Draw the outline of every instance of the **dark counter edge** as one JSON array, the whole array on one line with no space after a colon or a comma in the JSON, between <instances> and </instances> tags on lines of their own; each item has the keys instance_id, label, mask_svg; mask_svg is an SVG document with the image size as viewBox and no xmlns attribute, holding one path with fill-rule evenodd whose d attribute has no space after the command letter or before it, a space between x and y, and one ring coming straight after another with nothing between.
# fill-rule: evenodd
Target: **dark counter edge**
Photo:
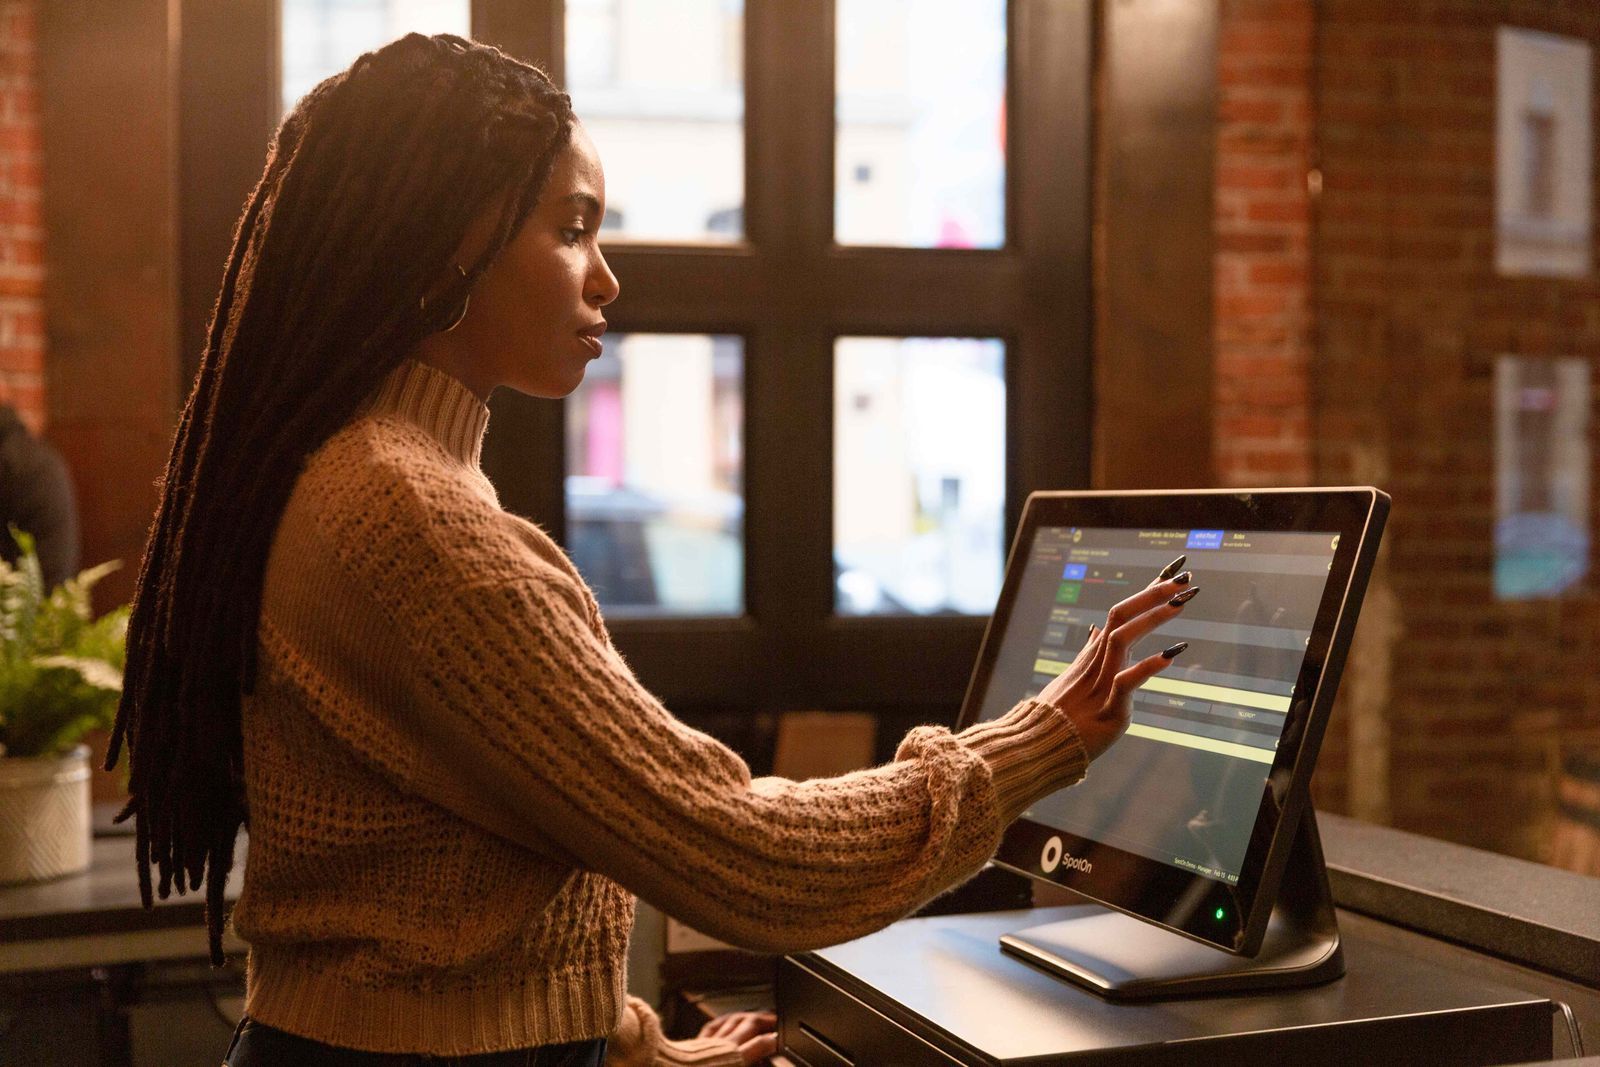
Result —
<instances>
[{"instance_id":1,"label":"dark counter edge","mask_svg":"<svg viewBox=\"0 0 1600 1067\"><path fill-rule=\"evenodd\" d=\"M1600 987L1600 879L1335 815L1317 815L1333 895L1338 906L1588 985ZM139 907L130 838L100 837L95 840L96 867L85 876L99 882L96 906L38 906L39 899L51 897L48 885L32 887L33 907L0 907L0 943L203 925L204 907L200 894L168 898L150 912ZM242 834L227 897L238 895L246 840Z\"/></svg>"},{"instance_id":2,"label":"dark counter edge","mask_svg":"<svg viewBox=\"0 0 1600 1067\"><path fill-rule=\"evenodd\" d=\"M1449 842L1320 812L1317 817L1333 896L1338 906L1591 986L1600 986L1600 879Z\"/></svg>"},{"instance_id":3,"label":"dark counter edge","mask_svg":"<svg viewBox=\"0 0 1600 1067\"><path fill-rule=\"evenodd\" d=\"M157 901L156 907L147 911L139 905L109 907L93 911L12 917L0 917L0 944L102 935L112 935L181 928L203 927L205 923L205 907L202 893L191 892L182 898L174 895L166 901Z\"/></svg>"}]
</instances>

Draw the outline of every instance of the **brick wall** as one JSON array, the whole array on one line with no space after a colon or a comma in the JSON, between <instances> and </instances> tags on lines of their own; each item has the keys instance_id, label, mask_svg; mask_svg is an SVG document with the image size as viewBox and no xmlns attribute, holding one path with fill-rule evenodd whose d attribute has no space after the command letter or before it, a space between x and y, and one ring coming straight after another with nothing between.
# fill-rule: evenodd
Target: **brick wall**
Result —
<instances>
[{"instance_id":1,"label":"brick wall","mask_svg":"<svg viewBox=\"0 0 1600 1067\"><path fill-rule=\"evenodd\" d=\"M1312 7L1304 0L1221 0L1218 31L1218 121L1215 175L1214 333L1215 337L1214 467L1219 485L1304 485L1309 474L1307 366L1310 355L1309 276L1311 224L1307 181L1312 143L1311 98Z\"/></svg>"},{"instance_id":2,"label":"brick wall","mask_svg":"<svg viewBox=\"0 0 1600 1067\"><path fill-rule=\"evenodd\" d=\"M45 422L44 373L44 242L41 212L41 155L36 64L37 34L36 0L0 0L0 402L15 407L32 430L39 433Z\"/></svg>"},{"instance_id":3,"label":"brick wall","mask_svg":"<svg viewBox=\"0 0 1600 1067\"><path fill-rule=\"evenodd\" d=\"M1221 0L1218 11L1218 102L1215 183L1213 458L1216 484L1231 486L1306 485L1312 481L1310 366L1313 356L1311 178L1314 146L1313 87L1314 9L1307 0ZM1313 787L1319 809L1348 813L1348 713L1340 708L1326 736Z\"/></svg>"},{"instance_id":4,"label":"brick wall","mask_svg":"<svg viewBox=\"0 0 1600 1067\"><path fill-rule=\"evenodd\" d=\"M1385 718L1376 741L1387 747L1387 806L1396 825L1532 858L1542 858L1550 836L1552 765L1561 749L1600 735L1600 607L1594 574L1583 588L1560 600L1498 604L1492 586L1495 493L1493 366L1498 354L1595 357L1600 348L1600 287L1593 277L1580 281L1498 277L1494 272L1495 30L1502 23L1578 36L1600 47L1600 5L1572 0L1486 0L1416 5L1360 0L1325 0L1319 5L1317 134L1324 187L1319 207L1314 276L1319 338L1314 368L1316 472L1323 481L1375 479L1395 496L1382 588L1392 601L1392 616L1378 620L1389 630Z\"/></svg>"},{"instance_id":5,"label":"brick wall","mask_svg":"<svg viewBox=\"0 0 1600 1067\"><path fill-rule=\"evenodd\" d=\"M1418 5L1366 0L1221 0L1218 69L1220 95L1216 181L1216 463L1218 484L1375 483L1391 491L1396 505L1314 787L1318 806L1536 860L1549 857L1557 766L1564 751L1600 744L1600 606L1595 580L1560 600L1500 604L1494 597L1494 359L1504 353L1592 358L1600 348L1600 283L1500 277L1494 273L1495 29L1502 23L1576 36L1600 46L1600 5L1574 0L1464 0Z\"/></svg>"}]
</instances>

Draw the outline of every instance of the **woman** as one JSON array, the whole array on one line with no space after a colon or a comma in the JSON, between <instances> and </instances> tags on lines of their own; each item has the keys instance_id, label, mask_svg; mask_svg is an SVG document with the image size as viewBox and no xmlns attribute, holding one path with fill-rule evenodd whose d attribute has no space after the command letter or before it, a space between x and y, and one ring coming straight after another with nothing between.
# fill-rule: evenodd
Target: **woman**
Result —
<instances>
[{"instance_id":1,"label":"woman","mask_svg":"<svg viewBox=\"0 0 1600 1067\"><path fill-rule=\"evenodd\" d=\"M246 1009L229 1064L400 1064L422 1054L475 1064L752 1063L775 1049L770 1017L718 1020L698 1042L666 1044L648 1007L624 996L623 964L635 893L706 932L754 949L790 951L837 942L883 926L982 866L1006 824L1032 801L1073 781L1126 727L1127 695L1182 648L1125 667L1127 644L1175 616L1185 575L1157 583L1120 605L1067 673L1000 720L964 731L913 730L890 765L826 781L755 780L733 752L676 721L639 685L610 644L594 599L562 551L536 526L502 511L478 463L489 393L503 385L534 396L563 397L580 383L619 288L595 243L605 205L604 174L568 100L539 70L457 37L408 35L317 86L284 120L238 229L195 386L182 416L135 599L125 690L108 766L127 742L142 892L205 887L213 959L220 961L223 891L239 826L248 820L251 856L233 924L250 946Z\"/></svg>"}]
</instances>

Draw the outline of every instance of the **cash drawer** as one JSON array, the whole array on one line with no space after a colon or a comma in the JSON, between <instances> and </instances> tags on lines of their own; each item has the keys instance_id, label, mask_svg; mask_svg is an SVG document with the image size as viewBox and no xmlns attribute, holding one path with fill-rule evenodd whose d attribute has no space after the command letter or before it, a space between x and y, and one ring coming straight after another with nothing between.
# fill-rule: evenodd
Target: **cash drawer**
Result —
<instances>
[{"instance_id":1,"label":"cash drawer","mask_svg":"<svg viewBox=\"0 0 1600 1067\"><path fill-rule=\"evenodd\" d=\"M778 966L778 1003L783 1006L779 1021L781 1046L788 1057L808 1067L958 1067L962 1063L868 1006L793 958L784 958Z\"/></svg>"}]
</instances>

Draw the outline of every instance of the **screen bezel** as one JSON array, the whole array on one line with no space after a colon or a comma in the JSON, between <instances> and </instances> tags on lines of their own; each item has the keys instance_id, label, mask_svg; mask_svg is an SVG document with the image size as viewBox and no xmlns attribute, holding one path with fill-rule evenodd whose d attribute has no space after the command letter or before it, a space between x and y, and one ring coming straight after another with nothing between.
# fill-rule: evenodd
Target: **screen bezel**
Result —
<instances>
[{"instance_id":1,"label":"screen bezel","mask_svg":"<svg viewBox=\"0 0 1600 1067\"><path fill-rule=\"evenodd\" d=\"M1337 532L1339 539L1286 720L1236 885L1189 871L1021 817L1006 830L994 862L1020 874L1066 887L1105 905L1240 956L1259 952L1286 858L1308 794L1308 786L1388 507L1388 496L1370 487L1331 489L1162 491L1158 492L1035 492L1027 499L1008 558L1002 591L984 636L957 726L962 729L976 722L1037 532L1041 526ZM1065 853L1080 857L1092 851L1093 863L1089 872L1063 863L1047 875L1039 862L1044 847L1051 837L1060 838ZM1203 557L1190 553L1190 565L1203 571Z\"/></svg>"}]
</instances>

